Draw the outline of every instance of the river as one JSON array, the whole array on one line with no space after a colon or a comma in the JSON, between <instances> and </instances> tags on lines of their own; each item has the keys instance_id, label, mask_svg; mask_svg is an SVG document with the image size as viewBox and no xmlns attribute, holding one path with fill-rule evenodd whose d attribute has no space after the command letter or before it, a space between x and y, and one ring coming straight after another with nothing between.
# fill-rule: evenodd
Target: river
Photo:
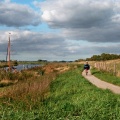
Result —
<instances>
[{"instance_id":1,"label":"river","mask_svg":"<svg viewBox=\"0 0 120 120\"><path fill-rule=\"evenodd\" d=\"M41 66L43 65L35 64L20 64L17 66L13 66L13 68L17 69L19 71L26 69L34 68L35 67ZM8 68L9 67L5 67L6 71Z\"/></svg>"}]
</instances>

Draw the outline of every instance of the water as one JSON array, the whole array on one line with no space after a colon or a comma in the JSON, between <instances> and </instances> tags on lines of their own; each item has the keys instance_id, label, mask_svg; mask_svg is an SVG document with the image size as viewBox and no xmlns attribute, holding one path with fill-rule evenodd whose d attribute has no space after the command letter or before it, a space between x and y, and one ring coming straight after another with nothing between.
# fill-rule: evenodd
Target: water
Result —
<instances>
[{"instance_id":1,"label":"water","mask_svg":"<svg viewBox=\"0 0 120 120\"><path fill-rule=\"evenodd\" d=\"M43 65L33 64L26 64L22 65L24 64L20 64L17 66L12 66L19 71L26 69L34 68L35 67L41 66ZM4 68L7 69L8 69L8 67Z\"/></svg>"}]
</instances>

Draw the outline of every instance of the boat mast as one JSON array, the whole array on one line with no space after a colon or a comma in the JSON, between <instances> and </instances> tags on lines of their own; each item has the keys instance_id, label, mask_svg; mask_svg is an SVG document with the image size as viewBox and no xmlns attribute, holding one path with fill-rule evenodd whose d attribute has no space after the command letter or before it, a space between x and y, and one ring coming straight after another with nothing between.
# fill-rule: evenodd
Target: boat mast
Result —
<instances>
[{"instance_id":1,"label":"boat mast","mask_svg":"<svg viewBox=\"0 0 120 120\"><path fill-rule=\"evenodd\" d=\"M9 33L9 37L8 46L8 61L9 71L11 71L11 67L10 60L10 46L11 48L10 41L10 34L12 33Z\"/></svg>"}]
</instances>

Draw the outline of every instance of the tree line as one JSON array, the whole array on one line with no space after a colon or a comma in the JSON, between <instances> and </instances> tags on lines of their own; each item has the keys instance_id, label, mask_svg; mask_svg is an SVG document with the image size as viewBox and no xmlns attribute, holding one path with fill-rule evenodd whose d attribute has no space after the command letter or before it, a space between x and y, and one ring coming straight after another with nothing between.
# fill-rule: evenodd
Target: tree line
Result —
<instances>
[{"instance_id":1,"label":"tree line","mask_svg":"<svg viewBox=\"0 0 120 120\"><path fill-rule=\"evenodd\" d=\"M102 61L109 60L120 59L120 55L114 54L103 53L100 55L94 55L90 58L86 58L87 61Z\"/></svg>"}]
</instances>

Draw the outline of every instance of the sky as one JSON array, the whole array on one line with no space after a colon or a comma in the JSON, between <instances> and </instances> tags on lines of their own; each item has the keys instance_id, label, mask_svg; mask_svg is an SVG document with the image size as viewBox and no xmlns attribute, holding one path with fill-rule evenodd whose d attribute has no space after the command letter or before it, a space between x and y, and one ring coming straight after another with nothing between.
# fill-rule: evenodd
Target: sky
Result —
<instances>
[{"instance_id":1,"label":"sky","mask_svg":"<svg viewBox=\"0 0 120 120\"><path fill-rule=\"evenodd\" d=\"M11 60L23 60L33 61L40 60L57 61L61 61L63 60L68 61L72 61L80 59L84 59L89 58L94 55L98 55L104 53L116 54L120 54L120 0L0 0L0 60L6 60L7 49L9 34L10 32L11 50Z\"/></svg>"}]
</instances>

